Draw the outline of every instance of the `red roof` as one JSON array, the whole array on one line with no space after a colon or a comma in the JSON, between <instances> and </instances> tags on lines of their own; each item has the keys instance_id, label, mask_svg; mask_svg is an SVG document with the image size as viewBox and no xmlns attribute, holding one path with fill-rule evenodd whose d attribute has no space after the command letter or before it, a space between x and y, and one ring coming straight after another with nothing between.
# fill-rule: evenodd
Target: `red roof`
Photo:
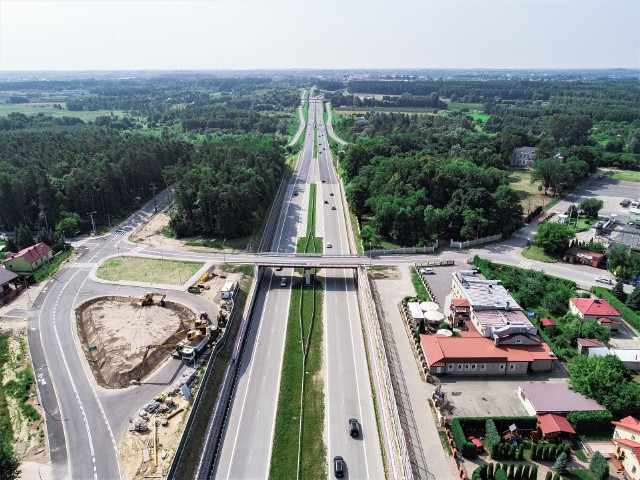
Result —
<instances>
[{"instance_id":1,"label":"red roof","mask_svg":"<svg viewBox=\"0 0 640 480\"><path fill-rule=\"evenodd\" d=\"M541 320L541 324L543 327L550 326L557 326L557 323L553 320L549 318L542 318Z\"/></svg>"},{"instance_id":2,"label":"red roof","mask_svg":"<svg viewBox=\"0 0 640 480\"><path fill-rule=\"evenodd\" d=\"M598 316L620 316L620 313L605 300L601 299L581 298L571 298L570 300L583 315Z\"/></svg>"},{"instance_id":3,"label":"red roof","mask_svg":"<svg viewBox=\"0 0 640 480\"><path fill-rule=\"evenodd\" d=\"M618 421L613 421L612 424L626 428L630 430L635 431L640 433L640 423L637 419L632 416L628 416Z\"/></svg>"},{"instance_id":4,"label":"red roof","mask_svg":"<svg viewBox=\"0 0 640 480\"><path fill-rule=\"evenodd\" d=\"M26 261L31 264L35 262L44 256L51 251L50 247L42 242L35 245L26 248L14 254L13 253L6 256L6 260L10 260L16 258L22 258Z\"/></svg>"},{"instance_id":5,"label":"red roof","mask_svg":"<svg viewBox=\"0 0 640 480\"><path fill-rule=\"evenodd\" d=\"M451 301L451 305L453 305L455 307L470 307L470 304L468 300L466 299L452 299Z\"/></svg>"},{"instance_id":6,"label":"red roof","mask_svg":"<svg viewBox=\"0 0 640 480\"><path fill-rule=\"evenodd\" d=\"M565 417L550 413L549 414L537 415L537 419L539 427L543 434L547 434L559 432L566 433L575 434L575 431L569 422Z\"/></svg>"},{"instance_id":7,"label":"red roof","mask_svg":"<svg viewBox=\"0 0 640 480\"><path fill-rule=\"evenodd\" d=\"M421 335L421 344L429 366L442 366L444 361L451 362L492 362L496 363L517 362L530 362L536 360L543 360L556 359L555 355L550 354L551 350L543 341L540 345L528 346L503 345L497 346L490 339L479 336L467 336L459 338L436 335Z\"/></svg>"}]
</instances>

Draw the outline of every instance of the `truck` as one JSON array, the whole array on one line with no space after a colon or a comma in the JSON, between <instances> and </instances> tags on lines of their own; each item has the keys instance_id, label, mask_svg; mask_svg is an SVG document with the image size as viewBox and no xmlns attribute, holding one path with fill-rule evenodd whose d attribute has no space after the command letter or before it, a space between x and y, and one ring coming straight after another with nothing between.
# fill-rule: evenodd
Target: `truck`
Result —
<instances>
[{"instance_id":1,"label":"truck","mask_svg":"<svg viewBox=\"0 0 640 480\"><path fill-rule=\"evenodd\" d=\"M192 338L181 350L181 354L182 360L188 363L194 363L198 355L206 348L208 344L210 339L210 335L205 335L199 334Z\"/></svg>"},{"instance_id":2,"label":"truck","mask_svg":"<svg viewBox=\"0 0 640 480\"><path fill-rule=\"evenodd\" d=\"M228 282L226 283L225 283L221 290L221 298L226 300L230 300L234 299L238 289L238 282Z\"/></svg>"}]
</instances>

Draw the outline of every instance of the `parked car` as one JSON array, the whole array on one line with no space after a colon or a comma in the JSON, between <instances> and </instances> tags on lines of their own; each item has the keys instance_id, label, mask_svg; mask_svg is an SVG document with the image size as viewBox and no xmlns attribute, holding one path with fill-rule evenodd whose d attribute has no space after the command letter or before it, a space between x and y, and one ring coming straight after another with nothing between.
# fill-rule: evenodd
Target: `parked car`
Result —
<instances>
[{"instance_id":1,"label":"parked car","mask_svg":"<svg viewBox=\"0 0 640 480\"><path fill-rule=\"evenodd\" d=\"M331 207L331 210L336 210L336 206L335 205Z\"/></svg>"},{"instance_id":2,"label":"parked car","mask_svg":"<svg viewBox=\"0 0 640 480\"><path fill-rule=\"evenodd\" d=\"M484 449L483 445L480 441L480 440L473 436L470 436L466 439L470 442L474 443L476 447L477 452L479 453L483 451Z\"/></svg>"},{"instance_id":3,"label":"parked car","mask_svg":"<svg viewBox=\"0 0 640 480\"><path fill-rule=\"evenodd\" d=\"M280 282L280 286L282 287L286 287L287 283L287 282L286 278L282 278Z\"/></svg>"},{"instance_id":4,"label":"parked car","mask_svg":"<svg viewBox=\"0 0 640 480\"><path fill-rule=\"evenodd\" d=\"M357 419L353 418L352 418L350 419L349 420L349 433L351 437L359 437L360 435L360 425Z\"/></svg>"},{"instance_id":5,"label":"parked car","mask_svg":"<svg viewBox=\"0 0 640 480\"><path fill-rule=\"evenodd\" d=\"M345 465L344 459L340 456L335 456L333 460L334 466L334 475L337 477L344 477Z\"/></svg>"},{"instance_id":6,"label":"parked car","mask_svg":"<svg viewBox=\"0 0 640 480\"><path fill-rule=\"evenodd\" d=\"M421 268L420 270L420 274L435 274L433 268Z\"/></svg>"},{"instance_id":7,"label":"parked car","mask_svg":"<svg viewBox=\"0 0 640 480\"><path fill-rule=\"evenodd\" d=\"M602 277L598 276L599 277L595 277L595 281L601 283L611 285L614 283L610 278L606 277Z\"/></svg>"},{"instance_id":8,"label":"parked car","mask_svg":"<svg viewBox=\"0 0 640 480\"><path fill-rule=\"evenodd\" d=\"M630 205L631 201L630 199L623 199L620 203L620 205L624 207L628 207Z\"/></svg>"}]
</instances>

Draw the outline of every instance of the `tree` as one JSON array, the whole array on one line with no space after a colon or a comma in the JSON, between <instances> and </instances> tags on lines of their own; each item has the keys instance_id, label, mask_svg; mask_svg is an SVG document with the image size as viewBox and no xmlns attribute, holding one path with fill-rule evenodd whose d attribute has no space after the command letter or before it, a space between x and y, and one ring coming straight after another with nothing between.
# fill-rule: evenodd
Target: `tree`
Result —
<instances>
[{"instance_id":1,"label":"tree","mask_svg":"<svg viewBox=\"0 0 640 480\"><path fill-rule=\"evenodd\" d=\"M420 319L420 321L418 327L418 333L422 335L425 334L425 323L424 319Z\"/></svg>"},{"instance_id":2,"label":"tree","mask_svg":"<svg viewBox=\"0 0 640 480\"><path fill-rule=\"evenodd\" d=\"M547 471L547 472L545 476L545 480L552 480L553 474L551 471Z\"/></svg>"},{"instance_id":3,"label":"tree","mask_svg":"<svg viewBox=\"0 0 640 480\"><path fill-rule=\"evenodd\" d=\"M18 249L22 249L26 248L35 244L34 236L30 228L26 225L20 224L14 232L14 241Z\"/></svg>"},{"instance_id":4,"label":"tree","mask_svg":"<svg viewBox=\"0 0 640 480\"><path fill-rule=\"evenodd\" d=\"M74 212L70 213L66 213L62 219L56 224L55 230L59 235L63 235L66 237L74 236L80 229L81 218L79 214Z\"/></svg>"},{"instance_id":5,"label":"tree","mask_svg":"<svg viewBox=\"0 0 640 480\"><path fill-rule=\"evenodd\" d=\"M501 439L494 422L492 419L487 419L485 427L485 444L492 450L494 445L500 443Z\"/></svg>"},{"instance_id":6,"label":"tree","mask_svg":"<svg viewBox=\"0 0 640 480\"><path fill-rule=\"evenodd\" d=\"M607 264L609 271L618 274L624 275L630 264L630 247L621 243L610 249L607 255L608 262Z\"/></svg>"},{"instance_id":7,"label":"tree","mask_svg":"<svg viewBox=\"0 0 640 480\"><path fill-rule=\"evenodd\" d=\"M19 469L20 465L20 460L10 446L3 443L0 446L0 478L4 480L15 480L20 476L21 472Z\"/></svg>"},{"instance_id":8,"label":"tree","mask_svg":"<svg viewBox=\"0 0 640 480\"><path fill-rule=\"evenodd\" d=\"M624 286L622 282L621 281L617 281L615 285L611 291L612 295L622 302L624 303L626 300L627 295L624 291Z\"/></svg>"},{"instance_id":9,"label":"tree","mask_svg":"<svg viewBox=\"0 0 640 480\"><path fill-rule=\"evenodd\" d=\"M583 338L596 339L605 343L609 342L611 338L611 331L596 321L591 321L583 324L582 323L580 336Z\"/></svg>"},{"instance_id":10,"label":"tree","mask_svg":"<svg viewBox=\"0 0 640 480\"><path fill-rule=\"evenodd\" d=\"M637 285L629 296L627 300L627 306L631 309L636 311L640 311L640 285Z\"/></svg>"},{"instance_id":11,"label":"tree","mask_svg":"<svg viewBox=\"0 0 640 480\"><path fill-rule=\"evenodd\" d=\"M494 476L494 480L508 480L508 478L506 472L502 469L497 469L495 474Z\"/></svg>"},{"instance_id":12,"label":"tree","mask_svg":"<svg viewBox=\"0 0 640 480\"><path fill-rule=\"evenodd\" d=\"M580 207L588 218L596 219L598 217L598 213L603 207L604 203L601 199L595 198L586 198L581 201L579 205Z\"/></svg>"},{"instance_id":13,"label":"tree","mask_svg":"<svg viewBox=\"0 0 640 480\"><path fill-rule=\"evenodd\" d=\"M567 470L567 465L568 459L566 453L563 452L562 454L558 456L553 466L553 468L558 474L562 475L566 474Z\"/></svg>"},{"instance_id":14,"label":"tree","mask_svg":"<svg viewBox=\"0 0 640 480\"><path fill-rule=\"evenodd\" d=\"M609 467L607 461L599 451L596 451L593 455L589 464L589 468L594 474L597 480L603 480L609 477Z\"/></svg>"},{"instance_id":15,"label":"tree","mask_svg":"<svg viewBox=\"0 0 640 480\"><path fill-rule=\"evenodd\" d=\"M545 222L539 226L534 238L535 244L541 247L547 253L562 253L567 247L569 242L575 235L572 229L568 226L564 224L556 222Z\"/></svg>"},{"instance_id":16,"label":"tree","mask_svg":"<svg viewBox=\"0 0 640 480\"><path fill-rule=\"evenodd\" d=\"M555 179L558 174L558 160L551 158L547 158L535 162L533 165L533 171L530 179L531 183L540 182L545 194L546 196L548 189L553 187Z\"/></svg>"}]
</instances>

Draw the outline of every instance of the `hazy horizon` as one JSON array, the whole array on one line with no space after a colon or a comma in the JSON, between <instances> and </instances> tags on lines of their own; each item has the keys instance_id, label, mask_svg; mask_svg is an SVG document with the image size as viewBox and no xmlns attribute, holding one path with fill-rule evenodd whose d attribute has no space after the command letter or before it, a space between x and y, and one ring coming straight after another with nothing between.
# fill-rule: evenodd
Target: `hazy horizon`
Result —
<instances>
[{"instance_id":1,"label":"hazy horizon","mask_svg":"<svg viewBox=\"0 0 640 480\"><path fill-rule=\"evenodd\" d=\"M291 70L403 70L436 69L539 70L636 69L640 67L640 2L628 0L489 0L409 1L316 0L164 1L126 1L98 0L89 2L0 0L0 71L204 71Z\"/></svg>"}]
</instances>

